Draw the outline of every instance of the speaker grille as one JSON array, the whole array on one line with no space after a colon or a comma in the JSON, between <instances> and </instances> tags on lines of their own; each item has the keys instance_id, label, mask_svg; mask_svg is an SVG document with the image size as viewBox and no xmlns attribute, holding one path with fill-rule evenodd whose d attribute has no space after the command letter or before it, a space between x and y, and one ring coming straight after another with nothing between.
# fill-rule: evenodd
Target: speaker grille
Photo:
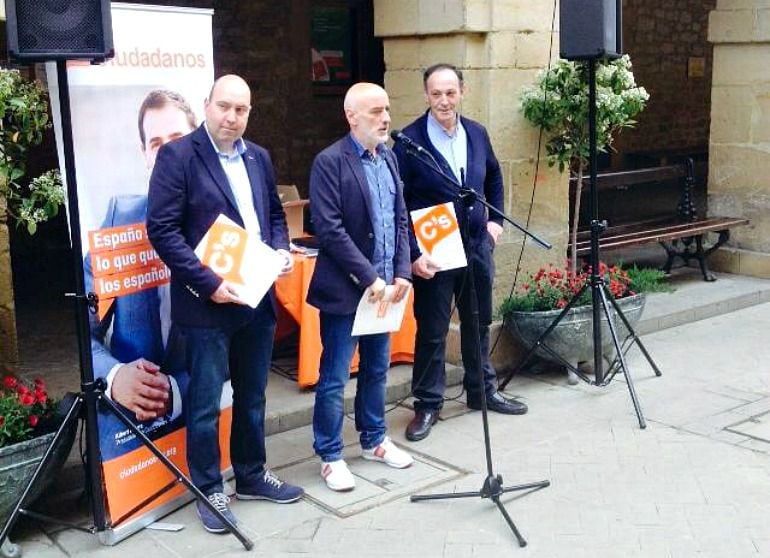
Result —
<instances>
[{"instance_id":1,"label":"speaker grille","mask_svg":"<svg viewBox=\"0 0 770 558\"><path fill-rule=\"evenodd\" d=\"M9 12L9 50L12 56L24 59L95 57L110 55L112 48L110 13L110 4L108 0L12 0L8 2L14 11Z\"/></svg>"}]
</instances>

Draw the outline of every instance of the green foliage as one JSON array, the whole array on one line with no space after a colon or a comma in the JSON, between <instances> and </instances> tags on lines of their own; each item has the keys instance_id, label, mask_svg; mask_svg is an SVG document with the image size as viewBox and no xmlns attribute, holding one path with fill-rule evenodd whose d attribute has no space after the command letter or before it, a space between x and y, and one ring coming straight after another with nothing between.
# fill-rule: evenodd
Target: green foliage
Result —
<instances>
[{"instance_id":1,"label":"green foliage","mask_svg":"<svg viewBox=\"0 0 770 558\"><path fill-rule=\"evenodd\" d=\"M0 195L6 199L8 215L21 225L25 225L30 234L34 234L39 223L55 216L64 200L64 191L58 171L49 171L27 184L19 181L26 175L26 161L30 147L40 144L45 130L50 126L46 94L45 90L37 83L26 82L18 71L0 68L0 165Z\"/></svg>"},{"instance_id":2,"label":"green foliage","mask_svg":"<svg viewBox=\"0 0 770 558\"><path fill-rule=\"evenodd\" d=\"M644 267L640 268L635 265L626 269L630 282L630 288L637 293L646 292L673 292L673 287L664 281L666 273L658 269Z\"/></svg>"},{"instance_id":3,"label":"green foliage","mask_svg":"<svg viewBox=\"0 0 770 558\"><path fill-rule=\"evenodd\" d=\"M588 64L560 60L547 72L541 73L537 86L525 90L522 96L521 109L526 119L545 130L551 136L546 145L550 165L558 164L561 172L575 162L585 169L589 158L588 115ZM637 86L632 72L630 58L626 55L613 61L598 61L596 72L597 104L597 149L605 152L612 144L613 134L623 128L631 127L635 124L634 117L645 108L649 95L643 87Z\"/></svg>"}]
</instances>

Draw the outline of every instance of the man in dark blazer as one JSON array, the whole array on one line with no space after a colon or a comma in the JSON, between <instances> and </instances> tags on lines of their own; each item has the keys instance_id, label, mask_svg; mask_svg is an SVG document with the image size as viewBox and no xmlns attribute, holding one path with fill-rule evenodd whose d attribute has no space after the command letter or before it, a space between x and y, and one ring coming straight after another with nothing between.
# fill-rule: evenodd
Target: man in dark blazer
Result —
<instances>
[{"instance_id":1,"label":"man in dark blazer","mask_svg":"<svg viewBox=\"0 0 770 558\"><path fill-rule=\"evenodd\" d=\"M392 298L399 302L409 292L410 269L406 211L403 199L403 186L399 178L395 158L386 145L390 121L388 96L384 89L372 83L358 83L349 88L344 101L344 110L351 132L321 152L314 160L310 180L310 204L314 227L319 241L319 253L307 298L308 302L320 310L322 352L313 421L314 449L321 459L321 475L330 489L340 491L353 490L355 482L342 456L343 392L349 376L351 360L357 343L361 352L355 400L355 420L364 458L402 469L412 464L412 457L393 444L386 435L385 412L385 386L390 356L390 333L384 333L352 337L352 328L358 303L366 291L370 303L379 302L386 295L386 285L392 284Z\"/></svg>"},{"instance_id":2,"label":"man in dark blazer","mask_svg":"<svg viewBox=\"0 0 770 558\"><path fill-rule=\"evenodd\" d=\"M239 297L237 287L202 264L193 251L221 213L244 228L251 238L255 237L285 254L287 262L284 273L292 268L285 218L277 192L272 164L266 149L243 139L251 107L251 91L243 79L233 74L217 79L205 104L205 124L190 134L160 148L150 182L147 227L151 243L171 271L171 318L185 338L190 383L184 402L187 421L187 459L192 481L230 521L235 521L225 496L220 468L218 420L223 382L230 378L233 390L232 427L230 441L230 454L236 482L236 498L248 500L263 499L281 503L295 502L304 491L281 481L265 467L266 456L264 434L265 393L275 326L275 302L272 289L253 310ZM221 533L227 530L223 522L198 502L198 512L207 531Z\"/></svg>"},{"instance_id":3,"label":"man in dark blazer","mask_svg":"<svg viewBox=\"0 0 770 558\"><path fill-rule=\"evenodd\" d=\"M503 231L501 217L487 214L487 209L479 202L468 208L458 201L458 187L441 178L438 173L416 159L399 143L395 149L405 187L405 199L409 211L453 201L461 229L467 217L470 231L463 238L467 256L473 260L479 317L479 330L472 328L471 300L464 269L441 271L428 254L421 252L410 226L411 257L414 280L414 310L417 326L412 386L415 402L415 416L406 429L406 438L412 441L426 438L438 418L445 389L445 354L452 302L456 301L460 319L461 351L465 372L463 382L469 408L481 409L481 397L486 397L488 409L505 414L525 414L528 408L523 403L505 398L497 391L496 373L489 360L489 332L492 316L492 285L495 273L493 251ZM424 71L423 80L428 111L403 130L404 134L431 153L445 174L473 189L493 207L503 211L503 183L501 171L486 131L482 125L458 114L463 94L463 78L460 70L450 64L437 64ZM482 362L477 362L475 336L480 338ZM479 381L479 367L483 372L483 389Z\"/></svg>"}]
</instances>

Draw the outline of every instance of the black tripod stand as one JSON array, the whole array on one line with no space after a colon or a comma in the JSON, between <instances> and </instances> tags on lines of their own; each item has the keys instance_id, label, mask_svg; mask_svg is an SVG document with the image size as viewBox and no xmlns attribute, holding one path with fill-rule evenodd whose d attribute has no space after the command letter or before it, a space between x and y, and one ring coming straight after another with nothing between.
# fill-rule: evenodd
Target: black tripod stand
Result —
<instances>
[{"instance_id":1,"label":"black tripod stand","mask_svg":"<svg viewBox=\"0 0 770 558\"><path fill-rule=\"evenodd\" d=\"M106 382L102 379L95 380L92 361L88 312L95 309L98 302L94 293L85 294L80 222L76 180L74 150L71 129L71 115L66 61L56 61L68 200L70 230L75 270L75 307L81 381L81 390L75 397L59 428L0 533L0 545L4 541L21 514L40 520L60 524L90 533L101 533L119 524L174 487L181 482L192 494L224 523L229 531L236 536L247 550L253 549L253 542L210 503L206 497L153 443L110 398L105 396ZM108 521L103 492L102 474L97 421L97 407L99 403L114 414L173 475L174 479L119 518ZM52 458L56 450L81 414L85 414L86 448L86 473L94 526L86 529L24 508L25 501L35 485L41 480L41 473Z\"/></svg>"},{"instance_id":2,"label":"black tripod stand","mask_svg":"<svg viewBox=\"0 0 770 558\"><path fill-rule=\"evenodd\" d=\"M481 411L483 427L487 473L483 485L479 491L410 496L410 502L429 500L479 497L492 500L500 511L521 547L527 544L500 499L503 494L523 490L538 490L549 486L551 482L547 480L511 486L504 486L502 476L494 473L492 461L491 444L489 431L487 402L485 395L481 348L479 333L479 311L474 272L474 256L470 253L471 247L466 245L466 258L467 262L465 286L469 291L476 358L481 399ZM429 152L423 148L406 144L406 151L423 164L430 168L446 181L459 189L459 197L466 207L465 216L463 220L463 238L469 239L470 206L475 203L480 203L504 219L545 248L550 249L551 245L525 229L482 199L475 190L465 187L464 177L461 173L462 184L458 184L456 180L444 172ZM419 155L426 153L431 158L431 164Z\"/></svg>"},{"instance_id":3,"label":"black tripod stand","mask_svg":"<svg viewBox=\"0 0 770 558\"><path fill-rule=\"evenodd\" d=\"M662 374L613 297L607 295L607 286L600 271L600 257L599 238L606 227L606 223L598 219L598 189L596 185L597 169L596 100L596 60L592 58L588 60L589 82L589 112L590 204L591 213L590 236L591 246L590 259L591 271L590 278L571 299L554 321L540 336L518 364L500 385L500 389L504 389L513 376L525 366L540 348L554 357L585 382L602 387L608 385L619 371L623 372L638 420L640 428L646 428L646 424L625 358L626 353L634 343L638 346L658 377ZM596 377L593 381L580 370L551 349L545 342L551 333L585 292L590 287L592 298L594 373ZM605 376L603 367L601 318L603 314L606 320L616 353L615 359L611 363ZM610 309L610 304L628 332L627 337L621 342Z\"/></svg>"}]
</instances>

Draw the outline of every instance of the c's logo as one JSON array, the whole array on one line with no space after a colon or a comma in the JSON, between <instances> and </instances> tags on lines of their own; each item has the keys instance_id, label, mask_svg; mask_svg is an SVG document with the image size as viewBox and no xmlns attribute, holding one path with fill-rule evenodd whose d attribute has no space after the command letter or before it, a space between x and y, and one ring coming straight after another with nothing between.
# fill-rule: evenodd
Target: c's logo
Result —
<instances>
[{"instance_id":1,"label":"c's logo","mask_svg":"<svg viewBox=\"0 0 770 558\"><path fill-rule=\"evenodd\" d=\"M239 227L223 223L214 223L209 232L209 236L202 262L221 277L233 282L243 284L240 274L240 268L243 258L247 237L247 232Z\"/></svg>"},{"instance_id":2,"label":"c's logo","mask_svg":"<svg viewBox=\"0 0 770 558\"><path fill-rule=\"evenodd\" d=\"M416 235L426 249L430 255L436 245L459 228L456 220L448 208L449 204L444 204L435 207L419 219L413 223Z\"/></svg>"}]
</instances>

